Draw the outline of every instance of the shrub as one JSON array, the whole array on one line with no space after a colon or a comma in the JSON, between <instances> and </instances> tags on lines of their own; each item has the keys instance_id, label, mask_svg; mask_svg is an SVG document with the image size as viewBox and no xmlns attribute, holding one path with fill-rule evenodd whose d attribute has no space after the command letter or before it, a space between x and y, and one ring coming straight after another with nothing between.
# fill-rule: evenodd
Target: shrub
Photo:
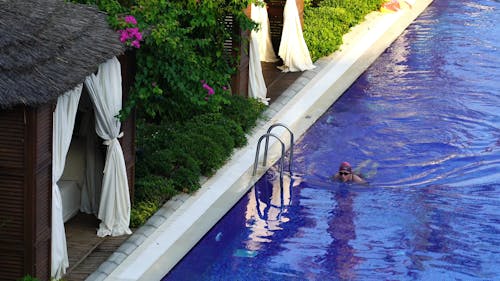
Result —
<instances>
[{"instance_id":1,"label":"shrub","mask_svg":"<svg viewBox=\"0 0 500 281\"><path fill-rule=\"evenodd\" d=\"M214 113L197 116L185 124L194 130L204 134L221 143L227 149L226 153L230 154L234 147L240 147L246 144L246 140L245 133L242 128L241 125L221 114Z\"/></svg>"},{"instance_id":2,"label":"shrub","mask_svg":"<svg viewBox=\"0 0 500 281\"><path fill-rule=\"evenodd\" d=\"M341 8L348 12L349 16L354 18L356 20L351 22L352 26L360 22L367 14L380 8L382 4L386 0L323 0L319 2L319 7L328 7Z\"/></svg>"},{"instance_id":3,"label":"shrub","mask_svg":"<svg viewBox=\"0 0 500 281\"><path fill-rule=\"evenodd\" d=\"M222 106L221 113L229 119L234 121L241 127L244 132L248 132L252 128L255 126L257 120L266 107L265 105L255 99L251 99L235 95L229 98L229 103Z\"/></svg>"},{"instance_id":4,"label":"shrub","mask_svg":"<svg viewBox=\"0 0 500 281\"><path fill-rule=\"evenodd\" d=\"M135 186L135 201L131 210L130 227L137 227L143 225L161 206L165 202L170 199L176 194L178 193L174 188L173 182L172 180L162 176L152 175L148 175L138 179Z\"/></svg>"},{"instance_id":5,"label":"shrub","mask_svg":"<svg viewBox=\"0 0 500 281\"><path fill-rule=\"evenodd\" d=\"M171 180L173 188L180 192L187 192L195 190L199 187L200 165L196 158L191 155L190 151L179 145L176 141L176 136L183 133L180 126L166 126L147 124L143 124L138 130L138 137L137 141L138 151L136 159L136 178L140 179L151 175L160 176ZM135 188L140 189L140 185Z\"/></svg>"},{"instance_id":6,"label":"shrub","mask_svg":"<svg viewBox=\"0 0 500 281\"><path fill-rule=\"evenodd\" d=\"M350 28L359 23L369 13L375 10L379 9L384 0L325 0L313 5L308 6L304 11L304 37L309 49L312 60L314 61L322 57L330 55L337 50L343 43L342 39L344 34L348 32Z\"/></svg>"},{"instance_id":7,"label":"shrub","mask_svg":"<svg viewBox=\"0 0 500 281\"><path fill-rule=\"evenodd\" d=\"M246 144L246 138L245 133L239 124L221 113L206 113L208 114L197 115L184 122L169 123L163 119L158 123L149 123L139 119L137 133L136 182L136 191L135 202L154 200L156 195L152 198L145 194L160 192L161 189L152 190L149 186L153 185L166 185L159 179L169 180L169 184L174 192L192 192L200 187L199 179L201 175L209 176L222 166L231 154L234 148ZM237 117L240 121L247 122L244 126L251 127L249 120L256 120L263 107L259 106L252 100L239 97L234 99L242 110L233 112L233 117ZM244 111L243 108L251 108Z\"/></svg>"},{"instance_id":8,"label":"shrub","mask_svg":"<svg viewBox=\"0 0 500 281\"><path fill-rule=\"evenodd\" d=\"M180 132L174 136L174 140L173 145L184 151L189 151L191 155L199 164L201 174L206 175L211 175L215 169L221 166L225 160L225 156L224 149L220 143L203 134L198 133L196 129L192 129L186 131Z\"/></svg>"},{"instance_id":9,"label":"shrub","mask_svg":"<svg viewBox=\"0 0 500 281\"><path fill-rule=\"evenodd\" d=\"M162 203L174 196L177 193L172 182L172 180L162 176L154 175L148 175L144 177L139 179L138 179L135 185L136 190L134 198L139 202L143 202L148 201Z\"/></svg>"},{"instance_id":10,"label":"shrub","mask_svg":"<svg viewBox=\"0 0 500 281\"><path fill-rule=\"evenodd\" d=\"M312 60L314 61L321 57L329 55L339 48L343 42L342 38L349 26L341 24L340 23L336 15L342 14L342 10L338 8L326 7L317 7L319 8L309 9L305 11L305 17L307 21L307 24L304 28L304 37L308 45L308 46ZM322 28L318 28L317 26L322 26Z\"/></svg>"},{"instance_id":11,"label":"shrub","mask_svg":"<svg viewBox=\"0 0 500 281\"><path fill-rule=\"evenodd\" d=\"M28 274L29 275L26 275L22 278L17 280L20 281L39 281L39 279Z\"/></svg>"},{"instance_id":12,"label":"shrub","mask_svg":"<svg viewBox=\"0 0 500 281\"><path fill-rule=\"evenodd\" d=\"M160 204L158 202L150 201L144 201L140 202L136 202L131 210L130 219L130 227L134 228L142 225L160 208Z\"/></svg>"},{"instance_id":13,"label":"shrub","mask_svg":"<svg viewBox=\"0 0 500 281\"><path fill-rule=\"evenodd\" d=\"M132 102L126 105L124 116L132 106L138 106L140 110L152 118L159 115L172 121L182 121L190 118L194 112L200 113L217 112L227 102L231 94L227 90L238 59L225 52L225 44L230 37L234 41L241 40L225 22L227 16L233 16L235 23L244 29L254 28L255 24L245 16L243 10L247 7L248 1L240 0L232 1L222 0L200 1L170 0L137 0L137 5L131 8L131 14L135 16L142 25L142 29L148 29L149 33L137 54L137 68L136 81L130 98ZM213 94L207 97L205 84L214 90Z\"/></svg>"}]
</instances>

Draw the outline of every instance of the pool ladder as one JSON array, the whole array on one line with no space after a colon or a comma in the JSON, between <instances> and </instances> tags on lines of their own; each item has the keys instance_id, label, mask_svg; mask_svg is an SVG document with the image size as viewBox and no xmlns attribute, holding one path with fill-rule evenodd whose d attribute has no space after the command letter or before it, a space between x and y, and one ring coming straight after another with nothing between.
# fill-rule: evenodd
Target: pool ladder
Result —
<instances>
[{"instance_id":1,"label":"pool ladder","mask_svg":"<svg viewBox=\"0 0 500 281\"><path fill-rule=\"evenodd\" d=\"M257 170L261 141L265 138L266 142L265 143L264 157L263 162L263 166L266 166L269 141L269 138L272 137L276 138L281 144L280 170L280 179L282 183L283 177L284 163L285 149L285 145L283 141L277 136L271 133L272 129L276 127L282 127L286 129L290 134L290 149L289 168L289 172L292 176L292 164L293 156L294 136L291 130L285 125L280 123L277 123L272 125L268 128L267 133L261 136L258 141L255 159L254 163L253 176L255 176Z\"/></svg>"}]
</instances>

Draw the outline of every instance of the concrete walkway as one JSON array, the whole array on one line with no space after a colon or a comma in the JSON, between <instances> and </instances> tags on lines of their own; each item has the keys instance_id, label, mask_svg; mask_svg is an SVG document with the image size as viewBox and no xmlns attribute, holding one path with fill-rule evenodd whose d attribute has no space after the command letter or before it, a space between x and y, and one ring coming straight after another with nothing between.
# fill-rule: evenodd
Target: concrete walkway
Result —
<instances>
[{"instance_id":1,"label":"concrete walkway","mask_svg":"<svg viewBox=\"0 0 500 281\"><path fill-rule=\"evenodd\" d=\"M272 124L281 123L291 129L296 140L321 116L366 69L413 21L433 0L416 0L416 4L411 8L390 14L373 13L369 15L364 23L352 29L345 37L341 50L316 62L314 70L304 72L268 107L263 118L249 136L248 145L234 152L230 160L212 177L205 180L200 190L191 195L179 195L165 204L144 226L140 228L111 255L87 280L105 280L112 281L143 280L152 281L161 279L250 188L263 174L269 168L270 164L258 169L256 175L252 176L253 164L258 140ZM280 156L280 148L277 142L271 139L268 163L274 163ZM289 143L289 132L278 128L272 131L281 138L285 144Z\"/></svg>"}]
</instances>

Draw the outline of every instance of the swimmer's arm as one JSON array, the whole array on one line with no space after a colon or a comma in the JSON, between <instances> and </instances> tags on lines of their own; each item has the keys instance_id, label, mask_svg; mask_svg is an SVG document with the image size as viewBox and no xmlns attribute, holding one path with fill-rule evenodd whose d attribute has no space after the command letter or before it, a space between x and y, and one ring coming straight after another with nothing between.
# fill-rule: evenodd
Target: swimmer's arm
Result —
<instances>
[{"instance_id":1,"label":"swimmer's arm","mask_svg":"<svg viewBox=\"0 0 500 281\"><path fill-rule=\"evenodd\" d=\"M353 182L361 184L367 184L367 183L364 179L359 176L355 174L353 174Z\"/></svg>"}]
</instances>

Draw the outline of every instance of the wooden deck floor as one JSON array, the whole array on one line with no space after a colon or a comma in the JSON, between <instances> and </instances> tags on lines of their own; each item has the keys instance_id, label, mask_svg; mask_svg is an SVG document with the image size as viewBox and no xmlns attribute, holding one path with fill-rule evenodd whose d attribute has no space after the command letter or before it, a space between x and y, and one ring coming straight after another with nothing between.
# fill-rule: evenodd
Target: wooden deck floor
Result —
<instances>
[{"instance_id":1,"label":"wooden deck floor","mask_svg":"<svg viewBox=\"0 0 500 281\"><path fill-rule=\"evenodd\" d=\"M267 89L267 97L270 98L270 103L273 103L303 72L291 72L283 73L276 67L282 64L281 62L273 63L262 62L261 64L264 78Z\"/></svg>"},{"instance_id":2,"label":"wooden deck floor","mask_svg":"<svg viewBox=\"0 0 500 281\"><path fill-rule=\"evenodd\" d=\"M96 235L99 223L99 221L95 216L80 213L65 224L69 263L67 274L62 278L67 281L80 281L84 280L102 264L129 236L127 235L116 237L107 237L101 238Z\"/></svg>"},{"instance_id":3,"label":"wooden deck floor","mask_svg":"<svg viewBox=\"0 0 500 281\"><path fill-rule=\"evenodd\" d=\"M65 224L69 262L69 267L65 276L63 276L63 280L68 281L83 281L99 267L115 250L119 248L121 244L127 240L129 236L99 238L96 234L99 224L99 220L94 216L80 213ZM283 73L276 67L281 64L279 63L262 63L263 76L268 90L267 97L270 98L270 103L273 103L301 74L301 72L295 72Z\"/></svg>"}]
</instances>

